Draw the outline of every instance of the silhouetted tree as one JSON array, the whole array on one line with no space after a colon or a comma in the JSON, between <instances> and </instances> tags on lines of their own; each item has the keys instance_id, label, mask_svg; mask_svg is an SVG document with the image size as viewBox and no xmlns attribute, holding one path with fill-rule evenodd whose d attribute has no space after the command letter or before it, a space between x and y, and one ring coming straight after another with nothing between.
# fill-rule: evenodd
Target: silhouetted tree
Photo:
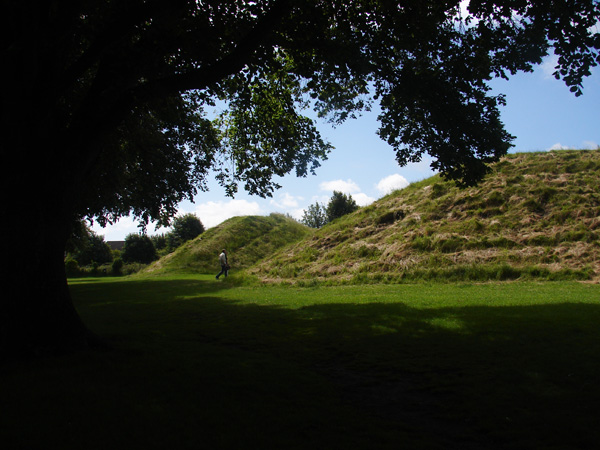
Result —
<instances>
[{"instance_id":1,"label":"silhouetted tree","mask_svg":"<svg viewBox=\"0 0 600 450\"><path fill-rule=\"evenodd\" d=\"M154 221L167 226L179 202L206 188L206 179L212 169L228 194L233 195L241 184L249 193L268 196L278 187L273 178L293 171L301 177L315 170L331 149L301 109L309 105L321 116L340 123L377 100L381 108L379 135L394 148L399 164L420 160L425 152L434 158L433 169L464 184L473 184L485 174L489 164L507 152L513 138L504 129L497 110L504 97L491 95L488 80L519 71L530 71L552 47L558 58L556 73L578 96L582 79L598 61L600 4L597 0L470 0L468 17L460 17L460 0L409 0L401 2L378 0L260 0L249 2L234 0L127 0L113 1L5 0L2 7L1 55L4 80L0 95L2 148L11 159L11 169L4 174L4 207L13 218L4 231L12 261L5 278L9 280L0 317L0 352L13 354L56 350L95 342L72 306L65 275L64 249L74 221L88 216L103 225L131 213L143 223ZM217 121L210 120L206 113L219 100L224 110ZM34 205L18 193L35 192Z\"/></svg>"},{"instance_id":2,"label":"silhouetted tree","mask_svg":"<svg viewBox=\"0 0 600 450\"><path fill-rule=\"evenodd\" d=\"M83 246L81 247L72 254L73 258L77 261L80 266L85 266L95 262L99 264L103 264L111 262L113 259L112 252L108 244L104 241L104 237L98 235L94 232L90 231L89 237Z\"/></svg>"},{"instance_id":3,"label":"silhouetted tree","mask_svg":"<svg viewBox=\"0 0 600 450\"><path fill-rule=\"evenodd\" d=\"M332 221L347 214L351 213L358 209L358 206L355 201L350 194L346 195L338 191L334 191L332 196L327 205L326 209L326 213L328 222Z\"/></svg>"},{"instance_id":4,"label":"silhouetted tree","mask_svg":"<svg viewBox=\"0 0 600 450\"><path fill-rule=\"evenodd\" d=\"M71 235L66 244L65 249L68 253L70 257L77 261L80 266L90 265L93 261L99 264L111 262L113 258L112 252L108 244L104 241L104 237L97 234L89 228L85 221L81 220L76 222L73 226Z\"/></svg>"},{"instance_id":5,"label":"silhouetted tree","mask_svg":"<svg viewBox=\"0 0 600 450\"><path fill-rule=\"evenodd\" d=\"M124 262L128 263L135 262L147 264L159 258L158 256L152 240L145 234L137 234L133 233L126 236L124 245L122 251L121 256Z\"/></svg>"},{"instance_id":6,"label":"silhouetted tree","mask_svg":"<svg viewBox=\"0 0 600 450\"><path fill-rule=\"evenodd\" d=\"M195 238L204 232L205 229L200 219L194 214L190 213L175 218L172 225L172 229L168 236L168 241L169 245L172 249L176 248L186 242Z\"/></svg>"},{"instance_id":7,"label":"silhouetted tree","mask_svg":"<svg viewBox=\"0 0 600 450\"><path fill-rule=\"evenodd\" d=\"M162 234L157 234L150 236L150 238L156 250L159 251L168 249L168 234L164 233L160 233Z\"/></svg>"}]
</instances>

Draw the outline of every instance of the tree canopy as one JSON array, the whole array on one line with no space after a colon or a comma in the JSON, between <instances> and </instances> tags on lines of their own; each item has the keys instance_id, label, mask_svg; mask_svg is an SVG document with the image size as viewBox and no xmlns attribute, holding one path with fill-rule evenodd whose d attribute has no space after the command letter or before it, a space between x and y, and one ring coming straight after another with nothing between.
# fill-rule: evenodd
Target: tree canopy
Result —
<instances>
[{"instance_id":1,"label":"tree canopy","mask_svg":"<svg viewBox=\"0 0 600 450\"><path fill-rule=\"evenodd\" d=\"M173 222L172 231L168 234L169 246L174 249L184 243L195 238L204 232L205 230L204 226L199 218L194 213L189 213L176 217Z\"/></svg>"},{"instance_id":2,"label":"tree canopy","mask_svg":"<svg viewBox=\"0 0 600 450\"><path fill-rule=\"evenodd\" d=\"M307 209L303 211L301 222L305 225L312 228L320 228L325 225L328 221L325 206L320 204L318 201L313 204L309 205Z\"/></svg>"},{"instance_id":3,"label":"tree canopy","mask_svg":"<svg viewBox=\"0 0 600 450\"><path fill-rule=\"evenodd\" d=\"M105 241L103 236L99 236L94 231L89 231L86 240L82 243L83 245L78 248L73 252L72 256L80 266L84 266L92 264L94 262L100 264L108 263L112 261L113 257L111 249Z\"/></svg>"},{"instance_id":4,"label":"tree canopy","mask_svg":"<svg viewBox=\"0 0 600 450\"><path fill-rule=\"evenodd\" d=\"M277 0L248 1L134 0L123 1L39 2L35 6L15 0L6 2L4 53L11 88L3 93L3 125L10 136L30 136L37 147L59 149L41 153L36 169L51 183L61 182L76 215L96 217L102 224L132 211L138 218L166 223L175 213L177 203L203 189L212 169L229 194L234 194L241 183L251 193L269 196L277 185L272 178L294 171L302 177L317 168L332 147L320 137L313 121L301 113L306 106L339 123L378 100L382 108L380 135L395 150L399 164L419 160L425 152L434 157L434 169L465 184L475 183L486 171L487 164L507 152L512 138L499 120L498 105L504 102L503 96L489 96L488 80L520 71L529 71L551 48L559 57L556 72L577 95L581 93L582 79L599 60L600 36L593 28L600 16L600 5L595 0L469 1L466 15L458 0L367 1ZM216 122L207 113L217 101L226 108ZM70 169L72 176L48 177L48 173L64 173Z\"/></svg>"},{"instance_id":5,"label":"tree canopy","mask_svg":"<svg viewBox=\"0 0 600 450\"><path fill-rule=\"evenodd\" d=\"M54 267L34 283L27 283L26 301L13 296L8 301L11 331L2 331L2 339L17 331L31 341L60 328L65 341L71 330L57 315L77 317L69 308L55 306L69 301L62 254L73 223L84 217L106 224L130 213L144 222L170 223L180 201L206 189L206 179L214 175L231 196L241 187L253 194L268 196L277 188L277 177L292 172L304 177L317 169L333 147L323 139L305 110L309 109L337 124L378 102L381 108L379 136L390 144L400 164L420 160L425 153L433 156L433 168L465 185L476 183L486 172L488 165L510 149L512 137L501 124L498 108L505 98L491 95L488 80L530 70L551 50L559 57L555 74L577 95L581 94L582 80L599 61L600 37L597 25L600 15L598 0L471 0L463 12L460 0L254 0L132 0L32 1L8 0L3 3L2 51L6 88L0 92L2 145L11 155L13 169L5 175L5 207L17 218L6 231L22 247L26 238L42 273L42 261ZM32 270L31 260L21 259L8 276L16 283ZM36 209L14 194L35 192ZM19 253L16 243L8 251Z\"/></svg>"},{"instance_id":6,"label":"tree canopy","mask_svg":"<svg viewBox=\"0 0 600 450\"><path fill-rule=\"evenodd\" d=\"M350 194L345 194L338 191L334 191L332 196L326 205L322 205L318 202L310 205L307 209L303 211L303 216L301 220L303 224L312 228L320 228L326 224L338 218L357 210L358 206L356 202Z\"/></svg>"},{"instance_id":7,"label":"tree canopy","mask_svg":"<svg viewBox=\"0 0 600 450\"><path fill-rule=\"evenodd\" d=\"M126 236L124 245L122 251L122 258L124 262L136 262L144 264L148 264L157 259L158 259L157 252L151 239L146 234L137 234L133 233Z\"/></svg>"},{"instance_id":8,"label":"tree canopy","mask_svg":"<svg viewBox=\"0 0 600 450\"><path fill-rule=\"evenodd\" d=\"M356 202L349 193L348 195L338 191L334 191L332 196L329 201L326 208L326 212L328 223L347 214L351 213L357 210L358 206Z\"/></svg>"}]
</instances>

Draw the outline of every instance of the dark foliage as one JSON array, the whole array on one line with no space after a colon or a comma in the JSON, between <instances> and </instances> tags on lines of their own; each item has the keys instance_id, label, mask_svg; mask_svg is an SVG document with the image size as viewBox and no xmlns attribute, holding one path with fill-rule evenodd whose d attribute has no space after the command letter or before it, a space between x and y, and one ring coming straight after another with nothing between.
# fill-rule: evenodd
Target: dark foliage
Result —
<instances>
[{"instance_id":1,"label":"dark foliage","mask_svg":"<svg viewBox=\"0 0 600 450\"><path fill-rule=\"evenodd\" d=\"M125 239L125 243L122 252L122 258L125 263L139 262L137 263L147 264L159 258L158 257L156 250L152 241L147 235L139 234L129 234Z\"/></svg>"},{"instance_id":2,"label":"dark foliage","mask_svg":"<svg viewBox=\"0 0 600 450\"><path fill-rule=\"evenodd\" d=\"M598 62L600 4L597 0L470 1L470 17L460 17L460 0L410 0L402 3L383 1L259 0L254 2L177 0L166 2L151 0L95 1L8 1L3 2L0 55L3 60L5 89L0 92L0 135L11 158L11 170L5 174L5 208L16 218L4 232L14 240L6 250L17 258L8 276L22 296L10 296L0 338L22 346L64 346L65 342L89 343L89 336L71 305L64 273L64 249L74 221L87 217L106 224L130 213L144 224L154 221L167 226L181 201L204 189L211 169L230 196L241 186L252 194L268 196L278 187L275 178L293 172L302 177L316 170L331 149L302 110L307 106L334 122L344 121L377 101L382 106L380 136L391 145L400 164L420 160L424 152L434 156L434 169L464 185L475 184L510 146L512 138L500 122L498 108L504 97L489 95L489 79L531 69L552 47L559 60L555 72L577 96L581 93L581 81ZM13 193L36 192L36 208ZM224 112L214 121L208 113L218 101ZM41 274L34 284L22 277L33 269ZM30 267L32 253L38 267Z\"/></svg>"},{"instance_id":3,"label":"dark foliage","mask_svg":"<svg viewBox=\"0 0 600 450\"><path fill-rule=\"evenodd\" d=\"M358 209L358 205L349 193L348 195L341 193L343 192L334 191L332 196L329 201L326 208L326 212L328 223L347 214L351 213Z\"/></svg>"},{"instance_id":4,"label":"dark foliage","mask_svg":"<svg viewBox=\"0 0 600 450\"><path fill-rule=\"evenodd\" d=\"M185 214L185 215L177 217L173 220L172 230L168 235L168 239L169 247L173 249L190 240L194 239L205 231L204 226L198 217L194 214Z\"/></svg>"}]
</instances>

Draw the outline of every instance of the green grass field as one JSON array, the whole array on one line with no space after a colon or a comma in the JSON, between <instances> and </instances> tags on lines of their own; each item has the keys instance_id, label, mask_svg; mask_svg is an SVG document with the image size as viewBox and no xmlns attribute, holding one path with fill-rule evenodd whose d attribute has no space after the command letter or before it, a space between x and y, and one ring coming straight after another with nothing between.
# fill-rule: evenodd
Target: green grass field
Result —
<instances>
[{"instance_id":1,"label":"green grass field","mask_svg":"<svg viewBox=\"0 0 600 450\"><path fill-rule=\"evenodd\" d=\"M600 442L600 386L600 285L570 282L536 283L440 284L297 287L283 286L236 286L234 281L216 282L211 275L143 279L71 279L71 288L78 310L89 327L113 345L110 350L11 364L0 371L0 442L3 449L227 448L302 449L592 449Z\"/></svg>"}]
</instances>

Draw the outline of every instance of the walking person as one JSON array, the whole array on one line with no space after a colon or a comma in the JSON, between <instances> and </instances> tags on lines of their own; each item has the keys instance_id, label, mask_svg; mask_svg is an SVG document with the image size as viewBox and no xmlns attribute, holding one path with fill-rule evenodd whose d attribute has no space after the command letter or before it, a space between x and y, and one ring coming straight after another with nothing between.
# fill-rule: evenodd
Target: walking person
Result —
<instances>
[{"instance_id":1,"label":"walking person","mask_svg":"<svg viewBox=\"0 0 600 450\"><path fill-rule=\"evenodd\" d=\"M228 275L229 266L228 264L226 251L224 248L219 256L219 261L221 266L221 270L217 276L216 274L216 279L220 279L219 278L223 273L226 278Z\"/></svg>"}]
</instances>

